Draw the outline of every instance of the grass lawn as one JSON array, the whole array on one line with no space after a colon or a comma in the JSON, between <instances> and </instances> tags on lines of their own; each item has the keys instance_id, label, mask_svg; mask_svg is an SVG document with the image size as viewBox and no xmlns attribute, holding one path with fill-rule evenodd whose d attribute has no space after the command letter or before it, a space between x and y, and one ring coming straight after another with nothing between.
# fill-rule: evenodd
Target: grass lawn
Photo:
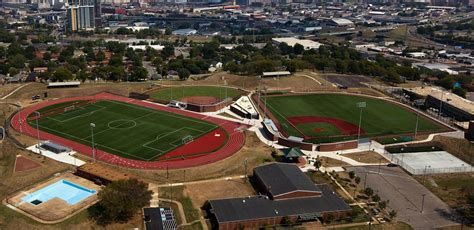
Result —
<instances>
[{"instance_id":1,"label":"grass lawn","mask_svg":"<svg viewBox=\"0 0 474 230\"><path fill-rule=\"evenodd\" d=\"M167 112L121 102L113 101L103 100L77 107L73 110L48 116L44 116L39 119L39 126L40 130L89 146L92 144L92 135L97 149L127 158L140 160L151 161L182 145L185 137L191 136L195 139L217 128L219 126L203 121ZM56 104L50 107L42 108L41 112L46 113L45 111L59 107ZM36 128L36 120L29 120L29 125ZM94 123L93 135L91 130L90 123Z\"/></svg>"},{"instance_id":2,"label":"grass lawn","mask_svg":"<svg viewBox=\"0 0 474 230\"><path fill-rule=\"evenodd\" d=\"M301 136L300 132L292 127L286 118L294 116L313 116L334 118L342 120L358 126L360 110L356 103L364 101L367 105L362 111L362 119L361 128L365 133L362 137L371 137L385 135L393 135L414 132L417 118L416 114L401 107L391 103L382 100L351 95L323 94L314 94L310 95L282 96L266 97L268 110L273 114L286 132L292 136ZM298 127L305 135L317 138L307 140L315 143L329 141L333 141L334 139L325 140L324 136L332 136L340 134L340 130L332 125L321 125L321 123L306 123L302 128L300 123ZM420 116L418 126L418 132L431 131L439 131L444 128L435 122ZM344 140L355 139L357 135L338 138ZM323 132L316 132L319 130Z\"/></svg>"},{"instance_id":3,"label":"grass lawn","mask_svg":"<svg viewBox=\"0 0 474 230\"><path fill-rule=\"evenodd\" d=\"M179 87L173 87L165 88L152 92L150 96L155 99L162 100L176 100L180 99L184 97L199 96L208 96L217 98L222 99L229 97L233 98L238 96L242 94L242 91L232 88L225 87L203 86L183 86Z\"/></svg>"},{"instance_id":4,"label":"grass lawn","mask_svg":"<svg viewBox=\"0 0 474 230\"><path fill-rule=\"evenodd\" d=\"M185 213L186 219L189 222L196 221L194 220L199 220L200 218L199 210L194 206L189 196L187 196L184 192L184 187L182 186L175 186L173 187L163 187L159 189L159 197L162 198L167 199L171 199L180 202L182 205ZM179 213L175 213L175 216L180 214Z\"/></svg>"}]
</instances>

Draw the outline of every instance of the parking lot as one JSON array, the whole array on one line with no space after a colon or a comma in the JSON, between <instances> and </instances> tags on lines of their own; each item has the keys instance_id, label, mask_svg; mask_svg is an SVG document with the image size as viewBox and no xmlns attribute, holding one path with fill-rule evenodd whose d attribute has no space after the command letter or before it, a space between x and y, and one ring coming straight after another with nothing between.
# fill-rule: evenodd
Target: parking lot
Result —
<instances>
[{"instance_id":1,"label":"parking lot","mask_svg":"<svg viewBox=\"0 0 474 230\"><path fill-rule=\"evenodd\" d=\"M415 229L432 229L438 227L453 225L458 224L451 220L452 216L450 208L443 202L422 185L409 175L398 167L390 167L384 166L380 167L380 174L378 166L363 166L359 167L347 167L347 171L354 171L361 179L361 184L372 188L376 194L380 196L382 200L389 200L388 207L397 211L397 219L409 224ZM423 204L423 212L422 209L422 202Z\"/></svg>"}]
</instances>

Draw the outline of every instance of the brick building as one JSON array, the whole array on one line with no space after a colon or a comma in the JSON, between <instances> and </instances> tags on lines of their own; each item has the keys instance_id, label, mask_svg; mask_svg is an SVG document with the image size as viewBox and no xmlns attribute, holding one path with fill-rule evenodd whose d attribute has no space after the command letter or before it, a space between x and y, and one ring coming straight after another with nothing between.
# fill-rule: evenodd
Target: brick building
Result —
<instances>
[{"instance_id":1,"label":"brick building","mask_svg":"<svg viewBox=\"0 0 474 230\"><path fill-rule=\"evenodd\" d=\"M326 185L315 185L295 164L274 163L255 168L253 174L258 192L264 195L216 200L209 200L209 211L213 224L217 225L220 229L256 228L264 226L275 226L287 221L296 222L323 220L331 216L336 219L343 218L350 215L351 209L339 196Z\"/></svg>"}]
</instances>

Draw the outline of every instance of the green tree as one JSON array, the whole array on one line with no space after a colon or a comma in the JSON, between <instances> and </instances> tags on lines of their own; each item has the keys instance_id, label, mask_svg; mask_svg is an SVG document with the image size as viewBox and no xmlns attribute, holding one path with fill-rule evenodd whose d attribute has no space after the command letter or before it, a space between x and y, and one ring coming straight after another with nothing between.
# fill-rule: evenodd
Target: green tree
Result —
<instances>
[{"instance_id":1,"label":"green tree","mask_svg":"<svg viewBox=\"0 0 474 230\"><path fill-rule=\"evenodd\" d=\"M147 72L146 68L139 66L135 66L137 67L134 67L131 75L132 79L130 80L134 81L138 81L147 79L148 75L148 70Z\"/></svg>"},{"instance_id":2,"label":"green tree","mask_svg":"<svg viewBox=\"0 0 474 230\"><path fill-rule=\"evenodd\" d=\"M367 187L364 191L365 194L369 197L371 197L374 193L373 189L369 187Z\"/></svg>"},{"instance_id":3,"label":"green tree","mask_svg":"<svg viewBox=\"0 0 474 230\"><path fill-rule=\"evenodd\" d=\"M379 202L380 200L380 199L379 195L376 194L372 196L372 200L375 202Z\"/></svg>"},{"instance_id":4,"label":"green tree","mask_svg":"<svg viewBox=\"0 0 474 230\"><path fill-rule=\"evenodd\" d=\"M189 78L190 74L190 73L187 69L183 68L182 68L178 70L178 75L181 80L185 80Z\"/></svg>"},{"instance_id":5,"label":"green tree","mask_svg":"<svg viewBox=\"0 0 474 230\"><path fill-rule=\"evenodd\" d=\"M58 67L53 74L53 76L52 76L55 81L65 81L73 79L73 75L67 68L63 67Z\"/></svg>"},{"instance_id":6,"label":"green tree","mask_svg":"<svg viewBox=\"0 0 474 230\"><path fill-rule=\"evenodd\" d=\"M389 213L389 214L390 219L394 220L392 219L396 218L397 214L397 211L393 210L392 209Z\"/></svg>"},{"instance_id":7,"label":"green tree","mask_svg":"<svg viewBox=\"0 0 474 230\"><path fill-rule=\"evenodd\" d=\"M98 194L99 202L88 209L91 218L94 219L98 224L105 225L115 222L125 222L131 219L140 209L149 204L151 198L152 192L148 190L147 184L137 180L138 179L130 179L126 180L120 180L111 182L103 189Z\"/></svg>"},{"instance_id":8,"label":"green tree","mask_svg":"<svg viewBox=\"0 0 474 230\"><path fill-rule=\"evenodd\" d=\"M356 184L359 184L361 180L360 177L356 176L355 179Z\"/></svg>"},{"instance_id":9,"label":"green tree","mask_svg":"<svg viewBox=\"0 0 474 230\"><path fill-rule=\"evenodd\" d=\"M348 174L350 178L350 179L354 179L355 177L355 172L354 171L350 171Z\"/></svg>"},{"instance_id":10,"label":"green tree","mask_svg":"<svg viewBox=\"0 0 474 230\"><path fill-rule=\"evenodd\" d=\"M300 55L301 54L304 52L304 46L298 43L294 45L293 50L294 54Z\"/></svg>"}]
</instances>

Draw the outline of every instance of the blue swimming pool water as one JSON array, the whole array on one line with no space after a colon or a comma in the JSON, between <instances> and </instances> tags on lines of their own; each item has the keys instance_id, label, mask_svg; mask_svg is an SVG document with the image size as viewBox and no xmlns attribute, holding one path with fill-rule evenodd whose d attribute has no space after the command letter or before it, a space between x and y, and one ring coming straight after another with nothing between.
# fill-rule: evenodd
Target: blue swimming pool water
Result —
<instances>
[{"instance_id":1,"label":"blue swimming pool water","mask_svg":"<svg viewBox=\"0 0 474 230\"><path fill-rule=\"evenodd\" d=\"M96 193L96 191L78 185L73 183L66 180L60 180L56 182L32 193L21 198L22 201L31 203L37 205L46 202L51 199L56 198L62 199L62 200L66 201L69 205L73 205L90 196Z\"/></svg>"}]
</instances>

